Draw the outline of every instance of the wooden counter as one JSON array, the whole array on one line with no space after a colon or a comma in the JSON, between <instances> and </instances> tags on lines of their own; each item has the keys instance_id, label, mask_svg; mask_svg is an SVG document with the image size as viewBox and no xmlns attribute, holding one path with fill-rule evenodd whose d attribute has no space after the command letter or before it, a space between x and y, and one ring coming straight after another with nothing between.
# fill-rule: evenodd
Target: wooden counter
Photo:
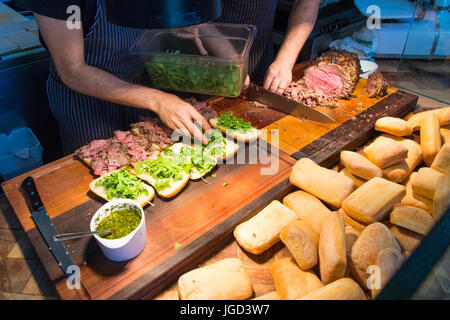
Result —
<instances>
[{"instance_id":1,"label":"wooden counter","mask_svg":"<svg viewBox=\"0 0 450 320\"><path fill-rule=\"evenodd\" d=\"M185 189L174 199L164 200L156 197L154 201L155 207L146 206L145 210L148 236L147 246L139 256L127 262L112 262L105 258L92 238L72 240L65 243L74 263L80 266L82 288L71 290L66 287L66 280L35 227L19 187L25 177L30 176L34 178L43 202L57 229L60 233L88 230L91 215L105 202L89 192L88 184L94 179L89 169L71 155L8 181L2 184L9 201L62 299L134 299L151 297L173 282L182 273L192 268L230 240L230 236L234 227L257 212L275 198L279 198L292 190L288 180L291 167L297 159L306 156L323 165L332 165L342 149L353 149L364 143L372 134L375 121L382 116L404 116L416 106L417 96L393 88L385 99L371 99L364 95L364 82L361 78L355 93L356 97L339 102L339 107L334 109L324 108L325 112L337 120L336 124L322 124L303 120L269 109L251 107L244 95L236 99L214 98L208 101L218 112L230 111L251 121L257 128L265 130L265 136L270 143L272 135L278 132L280 137L278 167L276 173L262 176L261 169L268 168L271 164L254 163L236 164L220 164L214 171L216 178L206 177L209 183L191 181ZM302 64L295 68L294 75L297 79L306 65ZM179 250L175 248L175 244L180 244Z\"/></svg>"}]
</instances>

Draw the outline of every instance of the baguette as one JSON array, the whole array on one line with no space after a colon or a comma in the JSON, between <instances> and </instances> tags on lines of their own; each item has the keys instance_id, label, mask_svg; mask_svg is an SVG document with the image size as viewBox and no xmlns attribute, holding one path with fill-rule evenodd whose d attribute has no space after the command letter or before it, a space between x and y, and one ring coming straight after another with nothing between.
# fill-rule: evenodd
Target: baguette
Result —
<instances>
[{"instance_id":1,"label":"baguette","mask_svg":"<svg viewBox=\"0 0 450 320\"><path fill-rule=\"evenodd\" d=\"M387 248L380 251L377 256L372 259L371 265L377 266L379 271L379 283L375 283L376 285L371 285L371 290L372 298L375 298L379 293L385 286L396 272L401 266L404 261L404 257L398 250L391 248Z\"/></svg>"},{"instance_id":2,"label":"baguette","mask_svg":"<svg viewBox=\"0 0 450 320\"><path fill-rule=\"evenodd\" d=\"M413 171L422 161L422 154L421 149L419 144L414 141L409 139L404 139L398 138L394 140L399 144L407 148L408 152L407 158L382 170L387 179L394 182L399 183L403 182Z\"/></svg>"},{"instance_id":3,"label":"baguette","mask_svg":"<svg viewBox=\"0 0 450 320\"><path fill-rule=\"evenodd\" d=\"M443 216L450 205L450 174L439 177L436 186L436 190L434 194L433 201L433 218L437 221Z\"/></svg>"},{"instance_id":4,"label":"baguette","mask_svg":"<svg viewBox=\"0 0 450 320\"><path fill-rule=\"evenodd\" d=\"M383 171L362 155L351 151L341 151L340 156L341 162L350 173L366 180L369 180L374 177L383 177Z\"/></svg>"},{"instance_id":5,"label":"baguette","mask_svg":"<svg viewBox=\"0 0 450 320\"><path fill-rule=\"evenodd\" d=\"M443 126L450 124L450 107L445 107L447 108L443 108L426 111L415 114L410 117L407 121L414 131L415 131L419 130L424 120L424 118L430 114L437 114L439 117L440 125Z\"/></svg>"},{"instance_id":6,"label":"baguette","mask_svg":"<svg viewBox=\"0 0 450 320\"><path fill-rule=\"evenodd\" d=\"M410 126L408 122L402 119L393 117L382 117L376 121L375 126L375 130L388 133L399 137L412 135L413 131L412 127Z\"/></svg>"},{"instance_id":7,"label":"baguette","mask_svg":"<svg viewBox=\"0 0 450 320\"><path fill-rule=\"evenodd\" d=\"M283 198L283 204L287 207L295 212L298 218L303 221L308 223L314 230L319 235L321 230L323 220L326 216L330 214L331 212L321 201L314 196L306 192L300 190L289 194Z\"/></svg>"},{"instance_id":8,"label":"baguette","mask_svg":"<svg viewBox=\"0 0 450 320\"><path fill-rule=\"evenodd\" d=\"M292 222L281 231L280 236L281 241L285 244L297 263L300 269L307 270L313 267L317 264L318 257L317 250L318 250L319 236L307 222L296 220Z\"/></svg>"},{"instance_id":9,"label":"baguette","mask_svg":"<svg viewBox=\"0 0 450 320\"><path fill-rule=\"evenodd\" d=\"M387 215L392 207L402 199L405 194L405 187L382 178L375 177L370 180L352 193L342 202L342 207L349 216L358 221L365 223L371 223L383 220Z\"/></svg>"},{"instance_id":10,"label":"baguette","mask_svg":"<svg viewBox=\"0 0 450 320\"><path fill-rule=\"evenodd\" d=\"M436 189L437 182L439 177L443 175L443 174L431 168L424 167L419 169L415 177L412 181L411 185L414 193L428 198L432 200Z\"/></svg>"},{"instance_id":11,"label":"baguette","mask_svg":"<svg viewBox=\"0 0 450 320\"><path fill-rule=\"evenodd\" d=\"M234 236L241 247L248 252L256 255L260 254L274 245L280 240L279 236L282 229L288 225L293 221L297 219L297 215L291 210L276 200L274 200L267 206L253 217L237 226L234 231Z\"/></svg>"},{"instance_id":12,"label":"baguette","mask_svg":"<svg viewBox=\"0 0 450 320\"><path fill-rule=\"evenodd\" d=\"M283 258L274 262L271 267L271 273L277 292L282 300L291 300L298 299L307 294L324 286L323 285L318 277L311 271L302 271L296 264L293 258Z\"/></svg>"},{"instance_id":13,"label":"baguette","mask_svg":"<svg viewBox=\"0 0 450 320\"><path fill-rule=\"evenodd\" d=\"M403 206L410 206L418 208L423 210L430 214L434 213L433 212L433 201L426 197L419 195L415 193L414 192L412 188L412 182L415 178L417 174L417 172L413 172L409 177L406 183L406 193L404 197L402 199L400 203Z\"/></svg>"},{"instance_id":14,"label":"baguette","mask_svg":"<svg viewBox=\"0 0 450 320\"><path fill-rule=\"evenodd\" d=\"M430 166L439 151L441 147L441 141L439 121L439 116L435 113L428 115L424 117L420 130L420 139L423 158L424 161L427 166Z\"/></svg>"},{"instance_id":15,"label":"baguette","mask_svg":"<svg viewBox=\"0 0 450 320\"><path fill-rule=\"evenodd\" d=\"M295 163L290 176L290 183L312 194L327 203L336 208L340 207L343 200L353 191L354 187L353 181L349 178L338 173L338 172L319 166L313 161L307 158L302 158Z\"/></svg>"},{"instance_id":16,"label":"baguette","mask_svg":"<svg viewBox=\"0 0 450 320\"><path fill-rule=\"evenodd\" d=\"M119 198L114 197L114 198L110 200L107 195L107 190L104 186L98 185L96 185L97 182L105 177L105 175L94 180L89 184L89 188L93 193L107 201L118 199ZM140 206L143 207L146 205L154 198L155 192L153 188L145 183L143 183L143 187L148 191L148 195L143 194L138 197L138 198L132 200L134 200L139 203ZM114 172L111 172L106 175L112 174Z\"/></svg>"},{"instance_id":17,"label":"baguette","mask_svg":"<svg viewBox=\"0 0 450 320\"><path fill-rule=\"evenodd\" d=\"M434 219L426 212L418 208L405 206L398 206L391 212L390 217L390 223L421 234L426 235L431 229L434 225Z\"/></svg>"},{"instance_id":18,"label":"baguette","mask_svg":"<svg viewBox=\"0 0 450 320\"><path fill-rule=\"evenodd\" d=\"M363 286L367 288L369 287L367 281L369 277L368 268L373 258L377 256L380 251L386 248L392 248L400 251L400 246L392 233L385 225L379 222L372 223L364 229L352 247L350 258L351 258L350 269L351 272L357 281Z\"/></svg>"},{"instance_id":19,"label":"baguette","mask_svg":"<svg viewBox=\"0 0 450 320\"><path fill-rule=\"evenodd\" d=\"M242 261L236 258L229 258L214 263L188 272L182 275L178 281L178 291L180 300L241 300L249 298L253 293L252 283L247 271Z\"/></svg>"},{"instance_id":20,"label":"baguette","mask_svg":"<svg viewBox=\"0 0 450 320\"><path fill-rule=\"evenodd\" d=\"M327 284L344 277L347 266L345 230L343 216L336 212L333 212L324 219L320 235L319 246L319 263L321 280L325 284Z\"/></svg>"},{"instance_id":21,"label":"baguette","mask_svg":"<svg viewBox=\"0 0 450 320\"><path fill-rule=\"evenodd\" d=\"M353 280L349 278L342 278L331 283L306 295L298 300L366 300L366 296L360 286Z\"/></svg>"},{"instance_id":22,"label":"baguette","mask_svg":"<svg viewBox=\"0 0 450 320\"><path fill-rule=\"evenodd\" d=\"M388 138L384 136L378 136L373 142L363 149L364 156L381 169L386 168L401 161L406 159L408 154L408 149L404 146L395 142L393 139Z\"/></svg>"},{"instance_id":23,"label":"baguette","mask_svg":"<svg viewBox=\"0 0 450 320\"><path fill-rule=\"evenodd\" d=\"M423 240L424 236L415 232L406 229L395 225L391 225L390 229L392 233L395 237L403 250L403 253L407 254L411 254L415 249L421 242Z\"/></svg>"},{"instance_id":24,"label":"baguette","mask_svg":"<svg viewBox=\"0 0 450 320\"><path fill-rule=\"evenodd\" d=\"M368 181L357 176L352 174L348 169L344 167L343 169L338 172L343 175L349 177L353 182L356 188L358 188L366 182Z\"/></svg>"},{"instance_id":25,"label":"baguette","mask_svg":"<svg viewBox=\"0 0 450 320\"><path fill-rule=\"evenodd\" d=\"M347 214L343 208L341 208L337 211L344 217L344 222L346 226L350 226L357 230L357 231L362 232L367 225L367 224L360 222L354 219Z\"/></svg>"},{"instance_id":26,"label":"baguette","mask_svg":"<svg viewBox=\"0 0 450 320\"><path fill-rule=\"evenodd\" d=\"M437 154L434 160L431 165L431 168L436 170L444 174L450 174L450 143L445 143L441 148Z\"/></svg>"},{"instance_id":27,"label":"baguette","mask_svg":"<svg viewBox=\"0 0 450 320\"><path fill-rule=\"evenodd\" d=\"M258 129L254 128L248 130L244 132L228 129L218 126L218 118L213 118L208 121L209 122L213 128L219 129L222 132L228 137L229 136L234 138L237 140L245 142L250 142L254 141L260 137L261 133Z\"/></svg>"}]
</instances>

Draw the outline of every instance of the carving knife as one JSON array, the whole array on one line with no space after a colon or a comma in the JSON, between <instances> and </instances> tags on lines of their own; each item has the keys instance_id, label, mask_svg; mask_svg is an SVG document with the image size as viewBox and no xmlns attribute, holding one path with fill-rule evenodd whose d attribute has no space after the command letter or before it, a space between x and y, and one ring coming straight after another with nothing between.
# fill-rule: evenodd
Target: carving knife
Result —
<instances>
[{"instance_id":1,"label":"carving knife","mask_svg":"<svg viewBox=\"0 0 450 320\"><path fill-rule=\"evenodd\" d=\"M313 121L324 123L336 123L334 119L323 113L313 108L301 103L278 94L274 93L259 86L255 84L251 83L248 89L248 94L249 100L257 101L257 102L268 105L272 108L278 111L300 118Z\"/></svg>"},{"instance_id":2,"label":"carving knife","mask_svg":"<svg viewBox=\"0 0 450 320\"><path fill-rule=\"evenodd\" d=\"M22 183L21 187L24 191L25 198L27 199L31 208L32 212L31 216L38 230L45 242L50 252L51 252L59 266L67 277L69 278L72 274L69 267L74 265L74 264L67 250L62 242L53 241L53 236L58 233L51 220L41 200L32 177L27 177Z\"/></svg>"}]
</instances>

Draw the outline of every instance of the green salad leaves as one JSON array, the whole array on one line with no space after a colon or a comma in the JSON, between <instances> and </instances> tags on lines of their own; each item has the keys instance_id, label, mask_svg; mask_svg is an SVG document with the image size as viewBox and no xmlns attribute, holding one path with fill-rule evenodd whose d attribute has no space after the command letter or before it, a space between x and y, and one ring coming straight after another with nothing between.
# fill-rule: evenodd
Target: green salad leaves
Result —
<instances>
[{"instance_id":1,"label":"green salad leaves","mask_svg":"<svg viewBox=\"0 0 450 320\"><path fill-rule=\"evenodd\" d=\"M102 186L106 189L107 195L108 200L115 198L138 199L142 194L148 195L148 190L144 186L143 182L135 175L129 170L125 168L125 170L113 172L98 180L95 184L97 186Z\"/></svg>"},{"instance_id":2,"label":"green salad leaves","mask_svg":"<svg viewBox=\"0 0 450 320\"><path fill-rule=\"evenodd\" d=\"M171 89L180 91L195 92L234 97L238 96L241 92L244 83L245 77L241 72L240 66L235 64L216 61L209 61L204 59L186 58L181 59L176 57L177 52L173 52L173 56L156 57L146 63L147 69L152 79L154 86L160 88Z\"/></svg>"},{"instance_id":3,"label":"green salad leaves","mask_svg":"<svg viewBox=\"0 0 450 320\"><path fill-rule=\"evenodd\" d=\"M193 146L185 145L181 147L180 152L175 152L169 147L164 150L164 154L171 157L178 163L188 172L192 172L194 168L197 172L201 174L208 172L216 165L216 161L209 153L205 153L203 147L199 146Z\"/></svg>"},{"instance_id":4,"label":"green salad leaves","mask_svg":"<svg viewBox=\"0 0 450 320\"><path fill-rule=\"evenodd\" d=\"M222 128L240 132L246 132L249 130L253 129L253 127L251 123L241 118L237 117L230 113L226 113L222 114L218 117L217 126Z\"/></svg>"},{"instance_id":5,"label":"green salad leaves","mask_svg":"<svg viewBox=\"0 0 450 320\"><path fill-rule=\"evenodd\" d=\"M219 130L213 129L215 130L211 130L211 133L205 135L208 139L208 144L205 146L203 146L204 151L214 156L221 157L225 156L226 154L227 141Z\"/></svg>"}]
</instances>

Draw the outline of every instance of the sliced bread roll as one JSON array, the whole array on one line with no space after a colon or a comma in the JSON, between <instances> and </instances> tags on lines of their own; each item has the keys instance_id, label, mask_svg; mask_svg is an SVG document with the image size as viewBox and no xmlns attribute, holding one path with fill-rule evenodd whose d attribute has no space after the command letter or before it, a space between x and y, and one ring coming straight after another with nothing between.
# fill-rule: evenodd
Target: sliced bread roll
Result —
<instances>
[{"instance_id":1,"label":"sliced bread roll","mask_svg":"<svg viewBox=\"0 0 450 320\"><path fill-rule=\"evenodd\" d=\"M374 177L383 177L383 171L370 161L362 155L355 152L349 151L341 151L340 158L341 162L352 174L364 179L369 180Z\"/></svg>"},{"instance_id":2,"label":"sliced bread roll","mask_svg":"<svg viewBox=\"0 0 450 320\"><path fill-rule=\"evenodd\" d=\"M261 134L261 133L258 129L254 128L249 129L244 131L234 130L228 129L218 125L218 118L213 118L209 120L209 122L212 127L216 128L223 132L225 135L230 136L236 139L237 140L245 142L251 142L257 139Z\"/></svg>"},{"instance_id":3,"label":"sliced bread roll","mask_svg":"<svg viewBox=\"0 0 450 320\"><path fill-rule=\"evenodd\" d=\"M169 186L159 190L155 188L158 181L158 179L156 179L148 173L144 173L137 175L139 178L147 182L154 187L157 191L158 195L164 198L171 198L177 195L186 185L190 179L190 174L183 172L179 172L182 176L181 180L174 181L172 178L169 183Z\"/></svg>"},{"instance_id":4,"label":"sliced bread roll","mask_svg":"<svg viewBox=\"0 0 450 320\"><path fill-rule=\"evenodd\" d=\"M417 194L413 192L412 186L412 182L415 178L418 172L413 172L408 178L406 185L406 194L402 199L400 203L403 206L409 206L418 208L423 210L430 214L434 213L433 212L433 201L426 197Z\"/></svg>"},{"instance_id":5,"label":"sliced bread roll","mask_svg":"<svg viewBox=\"0 0 450 320\"><path fill-rule=\"evenodd\" d=\"M290 177L290 183L310 193L327 203L336 208L340 207L342 202L354 189L353 181L349 178L335 171L320 166L310 159L308 158L303 158L298 160L292 169Z\"/></svg>"},{"instance_id":6,"label":"sliced bread roll","mask_svg":"<svg viewBox=\"0 0 450 320\"><path fill-rule=\"evenodd\" d=\"M390 117L382 117L376 121L375 126L375 130L385 132L399 137L404 136L408 136L412 134L414 129L410 126L408 122L400 118Z\"/></svg>"},{"instance_id":7,"label":"sliced bread roll","mask_svg":"<svg viewBox=\"0 0 450 320\"><path fill-rule=\"evenodd\" d=\"M353 182L356 188L358 188L366 182L368 181L357 176L352 174L347 168L343 168L343 169L339 171L339 173L350 178Z\"/></svg>"},{"instance_id":8,"label":"sliced bread roll","mask_svg":"<svg viewBox=\"0 0 450 320\"><path fill-rule=\"evenodd\" d=\"M437 114L439 117L439 122L441 126L444 126L450 124L450 107L445 107L447 108L436 109L422 112L415 114L408 119L407 121L409 124L413 129L415 131L419 130L421 126L423 123L425 117L430 114Z\"/></svg>"},{"instance_id":9,"label":"sliced bread roll","mask_svg":"<svg viewBox=\"0 0 450 320\"><path fill-rule=\"evenodd\" d=\"M109 173L98 178L92 181L89 185L90 190L95 194L100 197L107 201L118 199L119 198L115 197L112 199L108 199L107 193L107 189L103 186L95 184L102 179L107 175L114 173L112 172ZM144 183L142 183L144 188L147 190L148 194L149 195L141 194L138 198L134 199L137 202L143 207L149 203L154 197L155 193L154 189L150 186Z\"/></svg>"},{"instance_id":10,"label":"sliced bread roll","mask_svg":"<svg viewBox=\"0 0 450 320\"><path fill-rule=\"evenodd\" d=\"M408 154L408 149L404 146L397 143L395 141L384 136L378 136L373 142L363 149L363 153L369 160L380 168L383 169L399 162L406 159Z\"/></svg>"},{"instance_id":11,"label":"sliced bread roll","mask_svg":"<svg viewBox=\"0 0 450 320\"><path fill-rule=\"evenodd\" d=\"M441 148L437 154L434 160L431 165L431 168L436 170L444 174L450 174L450 143L445 143Z\"/></svg>"},{"instance_id":12,"label":"sliced bread roll","mask_svg":"<svg viewBox=\"0 0 450 320\"><path fill-rule=\"evenodd\" d=\"M439 177L443 176L443 174L436 170L427 167L423 167L418 170L417 174L413 180L411 185L414 193L428 198L432 200L436 189L437 183Z\"/></svg>"},{"instance_id":13,"label":"sliced bread roll","mask_svg":"<svg viewBox=\"0 0 450 320\"><path fill-rule=\"evenodd\" d=\"M422 161L422 154L421 149L419 144L412 140L403 138L396 138L392 140L394 140L399 144L407 148L408 152L406 159L405 159L382 170L384 174L387 179L393 182L400 183L404 181Z\"/></svg>"}]
</instances>

